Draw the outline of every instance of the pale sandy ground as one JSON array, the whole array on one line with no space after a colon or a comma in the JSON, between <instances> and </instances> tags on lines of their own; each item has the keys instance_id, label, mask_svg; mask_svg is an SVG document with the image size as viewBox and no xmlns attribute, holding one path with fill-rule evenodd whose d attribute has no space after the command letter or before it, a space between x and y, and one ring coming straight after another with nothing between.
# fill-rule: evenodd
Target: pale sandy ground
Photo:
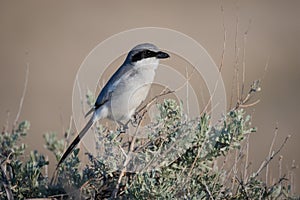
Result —
<instances>
[{"instance_id":1,"label":"pale sandy ground","mask_svg":"<svg viewBox=\"0 0 300 200\"><path fill-rule=\"evenodd\" d=\"M50 153L44 150L42 135L50 131L57 131L62 137L62 131L68 126L71 113L72 89L76 73L80 65L89 52L99 43L113 34L136 27L153 26L169 28L185 33L203 45L216 63L220 62L223 45L223 18L220 6L220 1L191 1L184 3L180 1L130 1L108 2L94 1L16 1L2 1L0 3L0 91L1 95L0 114L0 120L2 127L6 122L8 110L10 113L9 118L11 122L15 117L23 88L26 62L30 62L30 72L28 86L20 119L28 119L31 123L31 129L26 141L30 149L38 149L45 153ZM296 159L296 164L300 163L299 150L299 130L300 97L299 93L300 75L300 50L299 46L300 36L300 0L276 1L223 1L225 26L227 31L227 46L222 74L228 94L230 93L233 74L235 30L237 21L235 16L239 16L239 25L238 44L242 49L243 35L252 20L247 40L246 59L246 84L250 84L254 80L262 77L268 56L271 57L268 70L263 81L262 91L258 96L261 101L254 109L253 124L258 127L258 131L250 140L250 159L253 163L252 169L256 169L268 153L277 122L279 127L279 135L275 145L275 149L289 133L293 135L282 153L284 170L290 168L292 161ZM300 192L300 170L296 169L296 191ZM271 170L273 174L277 174L278 162L276 158Z\"/></svg>"}]
</instances>

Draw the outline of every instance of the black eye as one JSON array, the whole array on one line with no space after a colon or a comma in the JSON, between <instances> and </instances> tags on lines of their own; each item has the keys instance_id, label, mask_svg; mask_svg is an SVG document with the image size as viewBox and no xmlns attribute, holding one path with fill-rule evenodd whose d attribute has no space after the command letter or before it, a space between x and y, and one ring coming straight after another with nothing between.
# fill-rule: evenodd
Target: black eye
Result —
<instances>
[{"instance_id":1,"label":"black eye","mask_svg":"<svg viewBox=\"0 0 300 200\"><path fill-rule=\"evenodd\" d=\"M155 52L148 50L146 50L144 54L144 58L156 57L155 56Z\"/></svg>"},{"instance_id":2,"label":"black eye","mask_svg":"<svg viewBox=\"0 0 300 200\"><path fill-rule=\"evenodd\" d=\"M150 57L151 52L147 50L146 49L143 53L143 56L141 57L146 58Z\"/></svg>"}]
</instances>

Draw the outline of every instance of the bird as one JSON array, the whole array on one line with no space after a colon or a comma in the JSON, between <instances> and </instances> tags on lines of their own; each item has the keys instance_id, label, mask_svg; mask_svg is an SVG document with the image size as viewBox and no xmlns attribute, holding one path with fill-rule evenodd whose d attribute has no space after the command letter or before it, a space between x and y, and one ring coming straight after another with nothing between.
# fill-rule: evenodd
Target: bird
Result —
<instances>
[{"instance_id":1,"label":"bird","mask_svg":"<svg viewBox=\"0 0 300 200\"><path fill-rule=\"evenodd\" d=\"M148 43L144 43L136 46L128 53L124 62L110 78L99 94L94 105L87 113L85 117L92 115L88 122L69 146L60 159L57 165L57 169L74 149L87 132L93 125L98 120L106 118L117 122L118 124L123 125L131 120L137 109L146 98L150 90L151 84L154 80L156 70L159 64L159 60L169 58L169 54L158 49L154 44Z\"/></svg>"}]
</instances>

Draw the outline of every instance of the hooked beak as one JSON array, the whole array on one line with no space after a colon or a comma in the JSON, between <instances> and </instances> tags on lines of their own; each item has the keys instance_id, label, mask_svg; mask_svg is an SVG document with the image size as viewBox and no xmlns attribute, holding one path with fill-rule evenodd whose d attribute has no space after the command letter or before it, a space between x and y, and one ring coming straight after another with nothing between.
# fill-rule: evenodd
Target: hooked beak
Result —
<instances>
[{"instance_id":1,"label":"hooked beak","mask_svg":"<svg viewBox=\"0 0 300 200\"><path fill-rule=\"evenodd\" d=\"M158 52L157 53L156 58L161 59L165 59L170 57L169 54L168 54L164 52L160 51Z\"/></svg>"}]
</instances>

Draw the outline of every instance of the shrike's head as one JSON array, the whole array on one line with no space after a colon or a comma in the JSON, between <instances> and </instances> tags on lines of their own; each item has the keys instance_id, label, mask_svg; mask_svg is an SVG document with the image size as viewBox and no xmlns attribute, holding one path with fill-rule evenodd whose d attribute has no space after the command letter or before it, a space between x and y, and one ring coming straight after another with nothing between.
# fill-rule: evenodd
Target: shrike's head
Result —
<instances>
[{"instance_id":1,"label":"shrike's head","mask_svg":"<svg viewBox=\"0 0 300 200\"><path fill-rule=\"evenodd\" d=\"M138 65L143 64L141 65L148 64L158 64L158 60L160 59L164 59L170 57L167 53L164 52L159 50L155 45L148 43L143 43L145 44L140 44L134 47L129 53L125 61L134 65Z\"/></svg>"}]
</instances>

